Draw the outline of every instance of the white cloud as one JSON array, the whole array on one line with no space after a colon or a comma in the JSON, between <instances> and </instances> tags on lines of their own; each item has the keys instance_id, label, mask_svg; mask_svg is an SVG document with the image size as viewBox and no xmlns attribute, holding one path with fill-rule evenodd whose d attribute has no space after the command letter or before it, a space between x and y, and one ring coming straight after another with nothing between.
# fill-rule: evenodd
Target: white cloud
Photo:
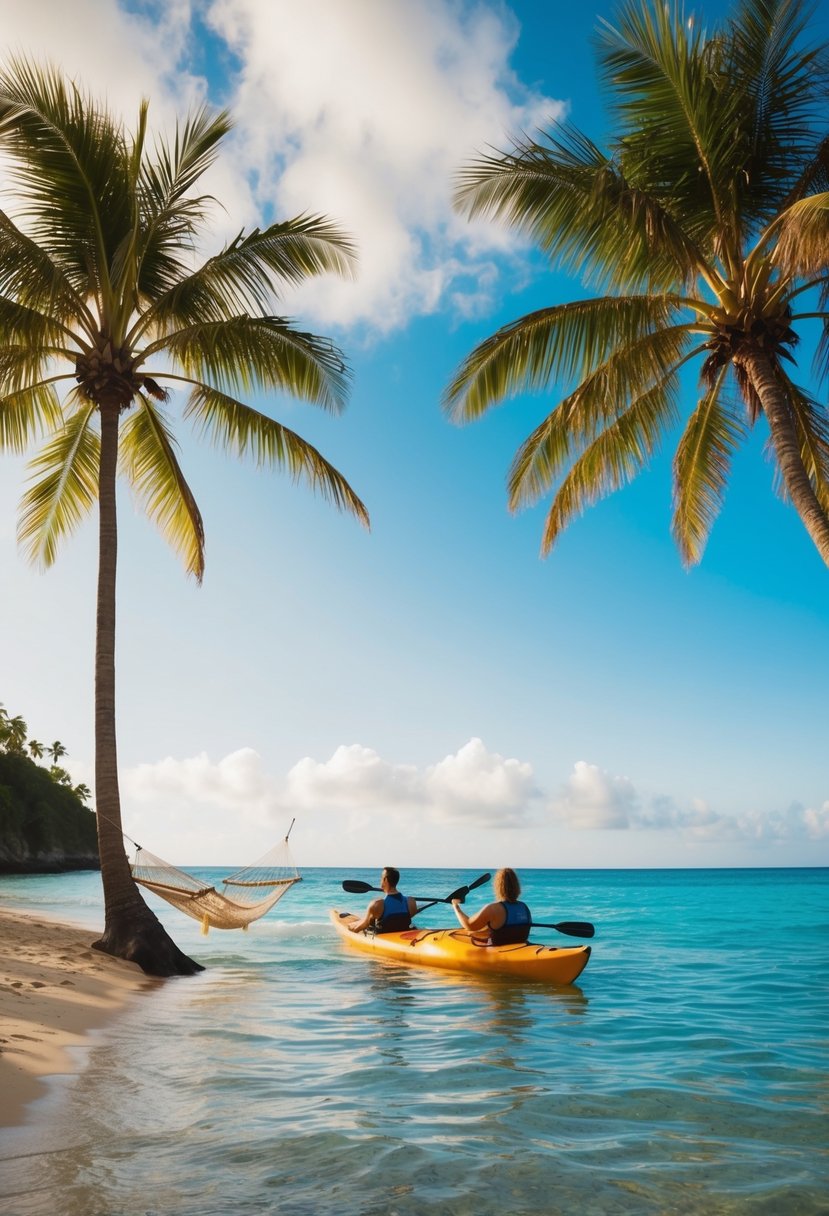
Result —
<instances>
[{"instance_id":1,"label":"white cloud","mask_svg":"<svg viewBox=\"0 0 829 1216\"><path fill-rule=\"evenodd\" d=\"M287 774L285 799L292 807L343 810L382 807L391 811L412 805L418 801L418 788L421 783L416 768L405 765L395 765L383 760L374 749L355 744L339 746L327 762L318 762L309 757L300 760Z\"/></svg>"},{"instance_id":2,"label":"white cloud","mask_svg":"<svg viewBox=\"0 0 829 1216\"><path fill-rule=\"evenodd\" d=\"M702 800L696 799L683 806L667 795L644 797L627 777L612 776L595 765L578 760L561 794L551 802L550 808L555 818L570 828L580 830L616 829L674 831L690 841L701 843L750 842L767 845L786 842L829 839L829 800L817 809L804 807L796 802L784 811L765 811L751 810L735 815L718 812Z\"/></svg>"},{"instance_id":3,"label":"white cloud","mask_svg":"<svg viewBox=\"0 0 829 1216\"><path fill-rule=\"evenodd\" d=\"M552 856L551 831L560 856L568 832L617 830L675 835L689 845L752 847L759 851L829 841L829 800L813 808L794 803L783 811L750 810L737 815L722 814L698 799L682 805L670 796L644 796L628 778L611 775L596 765L579 760L559 796L547 802L551 813L545 823L539 809L546 795L538 788L532 764L489 751L479 738L472 738L455 752L425 767L388 761L375 750L361 744L340 745L326 761L303 757L283 775L268 772L259 753L244 747L215 762L205 753L183 759L168 758L122 771L123 824L132 838L169 859L218 863L253 859L279 840L296 814L307 864L362 864L366 850L391 858L421 856L423 864L433 864L434 850L446 827L460 827L448 865L460 848L466 854L473 839L480 854L493 847L500 855L505 839L513 851ZM91 767L67 758L66 767L74 781L94 785Z\"/></svg>"},{"instance_id":4,"label":"white cloud","mask_svg":"<svg viewBox=\"0 0 829 1216\"><path fill-rule=\"evenodd\" d=\"M632 784L627 778L610 776L595 765L578 760L561 796L553 803L554 813L571 827L585 830L629 827L638 804L638 796Z\"/></svg>"},{"instance_id":5,"label":"white cloud","mask_svg":"<svg viewBox=\"0 0 829 1216\"><path fill-rule=\"evenodd\" d=\"M496 281L492 252L513 249L514 239L495 223L466 223L451 208L452 179L458 168L489 146L506 147L512 135L542 126L563 113L563 104L524 86L509 65L520 27L508 9L478 0L419 0L416 5L377 0L208 0L197 14L189 0L150 1L128 14L112 0L47 0L29 6L0 0L0 48L4 58L18 50L55 63L132 123L141 97L151 98L150 125L166 131L208 92L208 82L193 66L196 40L204 37L203 18L222 45L216 59L239 65L230 79L213 83L213 99L229 106L237 129L205 183L226 209L216 209L213 248L245 226L308 211L328 214L357 239L360 255L358 277L350 282L327 277L307 284L285 302L286 311L320 327L357 325L377 333L403 327L412 316L448 307L459 317L482 314L492 303ZM89 57L89 30L94 30L95 56Z\"/></svg>"},{"instance_id":6,"label":"white cloud","mask_svg":"<svg viewBox=\"0 0 829 1216\"><path fill-rule=\"evenodd\" d=\"M506 759L496 753L488 752L480 738L473 738L455 754L448 756L426 772L423 784L426 797L438 817L453 821L485 824L489 826L515 826L526 822L531 803L538 795L531 764L513 759Z\"/></svg>"},{"instance_id":7,"label":"white cloud","mask_svg":"<svg viewBox=\"0 0 829 1216\"><path fill-rule=\"evenodd\" d=\"M364 324L382 331L402 326L413 314L433 312L451 293L461 312L483 307L492 290L492 260L481 252L510 246L510 239L493 225L468 225L451 211L452 177L460 166L489 145L504 146L515 132L534 129L563 113L562 104L524 87L508 65L520 28L508 11L481 3L459 4L444 0L419 0L418 4L392 4L385 0L310 0L300 6L272 0L215 0L208 8L209 22L240 59L238 86L231 105L239 125L239 144L248 171L255 171L260 205L286 215L309 209L331 215L356 237L360 251L359 278L354 282L317 282L304 287L296 306L324 324Z\"/></svg>"},{"instance_id":8,"label":"white cloud","mask_svg":"<svg viewBox=\"0 0 829 1216\"><path fill-rule=\"evenodd\" d=\"M525 821L530 803L537 796L531 765L488 752L480 738L473 738L457 752L422 770L409 765L396 765L383 760L374 750L358 745L340 746L326 763L304 758L293 767L287 777L286 800L290 806L358 811L377 807L390 814L417 812L437 821L462 822L482 826L506 826Z\"/></svg>"}]
</instances>

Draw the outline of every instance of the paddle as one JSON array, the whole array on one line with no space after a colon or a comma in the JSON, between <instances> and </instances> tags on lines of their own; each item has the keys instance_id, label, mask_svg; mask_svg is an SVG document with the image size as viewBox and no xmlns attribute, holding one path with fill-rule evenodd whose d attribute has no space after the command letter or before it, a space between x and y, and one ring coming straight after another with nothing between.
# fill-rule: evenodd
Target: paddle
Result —
<instances>
[{"instance_id":1,"label":"paddle","mask_svg":"<svg viewBox=\"0 0 829 1216\"><path fill-rule=\"evenodd\" d=\"M595 928L590 922L563 922L556 924L547 924L539 922L532 922L531 928L547 928L556 930L561 933L572 936L579 937L593 937L595 933Z\"/></svg>"},{"instance_id":2,"label":"paddle","mask_svg":"<svg viewBox=\"0 0 829 1216\"><path fill-rule=\"evenodd\" d=\"M459 888L448 896L442 899L433 899L417 909L415 915L436 904L442 902L451 904L455 899L462 903L470 892L487 882L491 877L491 873L485 873L469 885Z\"/></svg>"},{"instance_id":3,"label":"paddle","mask_svg":"<svg viewBox=\"0 0 829 1216\"><path fill-rule=\"evenodd\" d=\"M450 903L456 899L462 902L468 893L486 883L491 877L491 873L485 873L469 885L459 888L446 897L412 897L418 902L422 900L426 901L421 908L416 909L418 913L438 903ZM376 888L367 883L357 880L343 880L342 885L343 889L349 893L362 894L372 892L382 892L382 888Z\"/></svg>"}]
</instances>

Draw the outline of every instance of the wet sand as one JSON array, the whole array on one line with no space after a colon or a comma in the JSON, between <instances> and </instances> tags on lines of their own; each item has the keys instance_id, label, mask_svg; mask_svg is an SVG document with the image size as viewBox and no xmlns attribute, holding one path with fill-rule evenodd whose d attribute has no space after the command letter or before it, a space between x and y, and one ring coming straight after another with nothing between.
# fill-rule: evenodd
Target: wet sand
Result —
<instances>
[{"instance_id":1,"label":"wet sand","mask_svg":"<svg viewBox=\"0 0 829 1216\"><path fill-rule=\"evenodd\" d=\"M0 907L0 1106L0 1126L11 1127L24 1122L27 1104L45 1092L44 1079L50 1076L75 1073L79 1067L77 1054L67 1049L89 1044L88 1032L102 1027L140 993L154 990L162 981L150 979L135 965L90 949L98 934L92 931Z\"/></svg>"}]
</instances>

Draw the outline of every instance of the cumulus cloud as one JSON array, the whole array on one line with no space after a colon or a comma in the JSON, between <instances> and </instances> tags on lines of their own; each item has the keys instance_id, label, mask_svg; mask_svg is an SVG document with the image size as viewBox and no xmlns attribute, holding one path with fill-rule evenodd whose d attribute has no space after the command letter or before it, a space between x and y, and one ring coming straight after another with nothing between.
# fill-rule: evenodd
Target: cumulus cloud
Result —
<instances>
[{"instance_id":1,"label":"cumulus cloud","mask_svg":"<svg viewBox=\"0 0 829 1216\"><path fill-rule=\"evenodd\" d=\"M286 799L293 806L351 810L379 807L391 813L416 811L438 821L461 822L483 826L512 826L526 821L531 804L538 794L531 765L488 751L480 739L473 738L455 753L422 770L410 765L396 765L382 759L374 750L358 745L340 746L329 760L321 763L305 757L288 773Z\"/></svg>"},{"instance_id":2,"label":"cumulus cloud","mask_svg":"<svg viewBox=\"0 0 829 1216\"><path fill-rule=\"evenodd\" d=\"M458 840L469 840L469 832L514 829L513 848L525 832L527 841L544 840L546 832L607 830L672 834L687 844L749 847L768 851L791 844L829 841L829 800L812 808L795 802L780 812L751 809L737 815L719 812L700 799L683 803L670 795L644 795L629 778L612 775L594 764L579 760L559 794L552 800L538 785L532 764L488 750L481 738L474 738L436 763L420 766L386 760L372 747L359 744L341 745L325 761L305 756L283 774L270 773L258 752L245 747L214 761L205 753L182 759L171 757L126 769L121 776L124 823L131 837L170 857L192 858L194 849L215 861L258 855L285 831L294 815L300 816L306 847L316 849L332 863L359 864L365 844L390 851L422 849L424 827L459 826ZM94 786L91 767L67 760L72 779Z\"/></svg>"},{"instance_id":3,"label":"cumulus cloud","mask_svg":"<svg viewBox=\"0 0 829 1216\"><path fill-rule=\"evenodd\" d=\"M629 827L637 806L638 796L632 784L627 778L610 776L595 765L578 761L561 795L553 804L553 811L571 827L585 830Z\"/></svg>"},{"instance_id":4,"label":"cumulus cloud","mask_svg":"<svg viewBox=\"0 0 829 1216\"><path fill-rule=\"evenodd\" d=\"M0 1L3 22L0 45L5 57L17 50L52 60L131 121L141 96L151 97L151 121L169 131L175 118L206 97L231 108L237 131L206 184L227 209L216 213L217 238L234 236L239 227L309 211L330 215L357 240L360 258L355 281L312 280L287 300L285 310L323 326L360 327L375 334L401 327L413 316L445 307L461 318L481 313L491 305L498 277L497 254L513 248L514 238L490 222L470 224L452 212L452 179L458 168L489 146L506 147L512 135L544 126L564 114L564 104L522 83L509 64L521 27L508 8L487 0L420 0L414 5L383 0L309 0L299 6L286 0L208 0L198 8L186 0L149 0L128 10L113 0L44 0L35 6ZM227 67L223 80L208 79L202 69L208 58ZM96 56L89 56L89 29L95 29ZM214 43L203 61L197 52L210 38Z\"/></svg>"},{"instance_id":5,"label":"cumulus cloud","mask_svg":"<svg viewBox=\"0 0 829 1216\"><path fill-rule=\"evenodd\" d=\"M698 798L683 806L669 795L643 796L628 778L611 775L596 765L578 761L560 794L549 804L554 818L568 827L578 830L657 830L677 832L690 841L702 843L747 842L770 844L801 840L821 840L829 837L829 800L816 809L794 803L786 809L769 811L749 810L736 815L719 812Z\"/></svg>"}]
</instances>

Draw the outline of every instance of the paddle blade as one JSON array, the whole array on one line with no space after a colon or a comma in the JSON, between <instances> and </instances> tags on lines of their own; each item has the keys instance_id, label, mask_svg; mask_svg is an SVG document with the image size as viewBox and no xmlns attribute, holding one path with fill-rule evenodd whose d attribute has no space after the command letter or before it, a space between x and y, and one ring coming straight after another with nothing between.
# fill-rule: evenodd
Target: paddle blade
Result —
<instances>
[{"instance_id":1,"label":"paddle blade","mask_svg":"<svg viewBox=\"0 0 829 1216\"><path fill-rule=\"evenodd\" d=\"M584 922L561 922L556 927L559 932L574 936L589 938L593 937L595 933L595 929L592 923Z\"/></svg>"},{"instance_id":2,"label":"paddle blade","mask_svg":"<svg viewBox=\"0 0 829 1216\"><path fill-rule=\"evenodd\" d=\"M532 922L531 927L538 928L548 928L570 936L592 938L595 933L595 928L590 922L561 922L556 924L537 922Z\"/></svg>"},{"instance_id":3,"label":"paddle blade","mask_svg":"<svg viewBox=\"0 0 829 1216\"><path fill-rule=\"evenodd\" d=\"M350 893L357 893L362 894L377 890L379 890L364 882L357 880L343 880L342 885L343 889Z\"/></svg>"},{"instance_id":4,"label":"paddle blade","mask_svg":"<svg viewBox=\"0 0 829 1216\"><path fill-rule=\"evenodd\" d=\"M479 887L489 880L491 876L489 872L482 875L472 883L459 888L440 902L450 903L457 899L462 904L465 900L466 896L473 890Z\"/></svg>"},{"instance_id":5,"label":"paddle blade","mask_svg":"<svg viewBox=\"0 0 829 1216\"><path fill-rule=\"evenodd\" d=\"M491 874L487 872L466 887L467 893L478 888L491 879Z\"/></svg>"}]
</instances>

